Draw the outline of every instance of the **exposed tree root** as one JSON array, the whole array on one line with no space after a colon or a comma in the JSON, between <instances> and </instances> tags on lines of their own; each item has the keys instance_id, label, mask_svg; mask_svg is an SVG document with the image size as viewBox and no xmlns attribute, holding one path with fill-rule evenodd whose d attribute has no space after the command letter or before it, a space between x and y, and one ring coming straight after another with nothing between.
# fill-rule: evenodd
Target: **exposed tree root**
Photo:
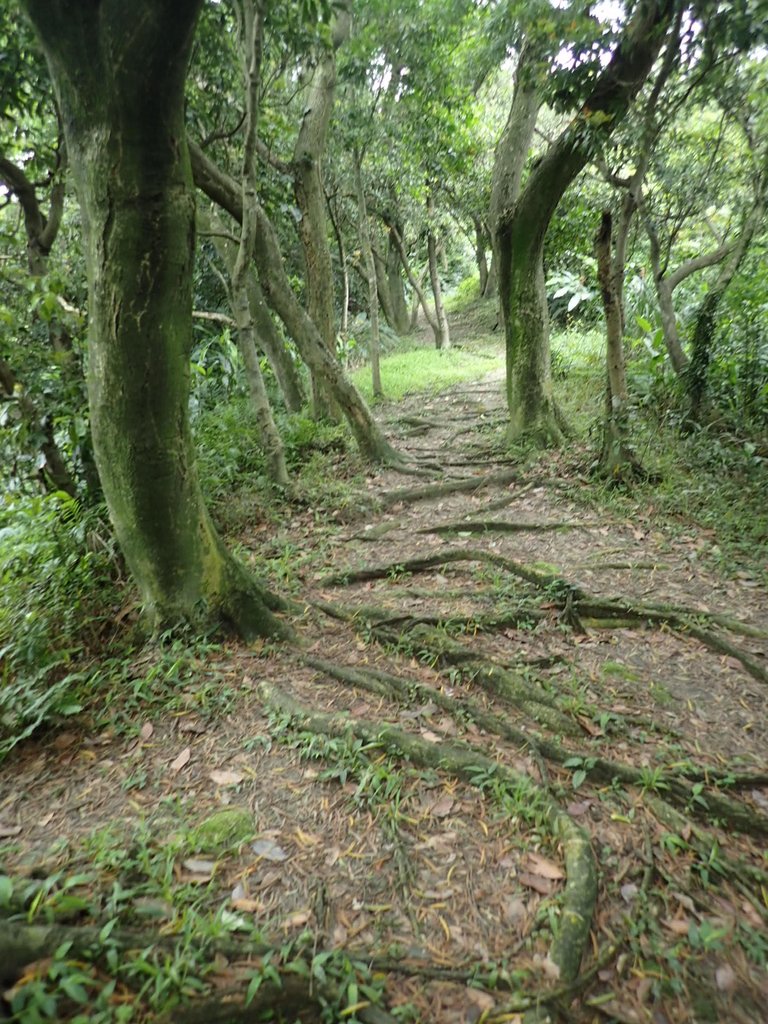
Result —
<instances>
[{"instance_id":1,"label":"exposed tree root","mask_svg":"<svg viewBox=\"0 0 768 1024\"><path fill-rule=\"evenodd\" d=\"M268 1009L292 1017L310 1008L317 1008L317 1021L321 1021L321 1008L339 997L332 983L320 984L310 977L311 950L306 950L307 976L287 972L280 974L280 985L265 978L252 999L246 1006L246 992L253 973L259 970L259 958L273 951L271 945L245 938L239 943L231 938L217 943L206 940L200 944L212 960L217 955L243 964L243 985L216 993L215 997L199 999L189 1005L176 1007L168 1020L176 1024L249 1024L264 1020ZM132 954L153 947L171 952L177 944L177 936L145 931L111 931L106 942L101 926L50 924L30 924L24 921L0 917L0 986L9 990L26 967L51 957L62 944L67 944L69 959L97 963L111 950L117 951L123 959L130 958ZM380 1008L370 1005L357 1010L357 1017L368 1024L395 1024L394 1018ZM247 962L253 962L253 971L248 971Z\"/></svg>"},{"instance_id":2,"label":"exposed tree root","mask_svg":"<svg viewBox=\"0 0 768 1024\"><path fill-rule=\"evenodd\" d=\"M408 504L456 493L469 492L492 486L502 486L518 479L518 472L514 470L506 470L501 472L429 485L419 488L405 488L391 491L382 495L379 500L379 504L385 509L401 503Z\"/></svg>"},{"instance_id":3,"label":"exposed tree root","mask_svg":"<svg viewBox=\"0 0 768 1024\"><path fill-rule=\"evenodd\" d=\"M418 534L426 534L445 535L457 533L476 533L483 534L493 532L507 533L553 531L579 529L586 529L586 525L579 523L521 523L505 521L477 520L448 523L419 529L414 532Z\"/></svg>"},{"instance_id":4,"label":"exposed tree root","mask_svg":"<svg viewBox=\"0 0 768 1024\"><path fill-rule=\"evenodd\" d=\"M476 786L478 773L492 774L509 787L536 796L537 806L542 809L553 835L562 845L566 870L566 882L559 929L553 940L549 956L558 969L560 978L567 983L575 981L586 948L597 896L597 870L588 835L542 790L527 777L516 773L469 746L454 742L428 743L421 738L386 724L365 721L340 714L320 714L304 707L270 684L264 682L258 687L265 702L281 713L287 713L304 728L312 732L335 737L354 736L406 757L411 763L444 771Z\"/></svg>"},{"instance_id":5,"label":"exposed tree root","mask_svg":"<svg viewBox=\"0 0 768 1024\"><path fill-rule=\"evenodd\" d=\"M458 698L415 681L368 668L349 668L312 656L306 656L303 662L332 677L375 693L409 703L415 696L424 703L431 701L446 711L460 724L469 717L481 728L510 742L522 751L528 751L562 767L580 751L567 749L554 741L512 726L504 716L487 711L470 698ZM652 785L656 800L682 808L689 816L702 818L708 822L715 819L735 831L757 837L768 837L768 818L753 807L709 791L705 794L696 784L700 777L694 773L690 786L683 778L684 772L659 772L651 779L641 770L628 765L593 756L588 752L582 762L590 780L610 784L617 782L637 788L646 793ZM744 774L739 779L739 788L760 785L765 776ZM707 781L711 784L730 779L727 773L713 772Z\"/></svg>"},{"instance_id":6,"label":"exposed tree root","mask_svg":"<svg viewBox=\"0 0 768 1024\"><path fill-rule=\"evenodd\" d=\"M558 575L546 573L503 556L480 549L446 549L423 558L412 559L333 575L322 581L327 585L337 585L385 578L394 574L422 572L445 564L463 561L477 561L495 565L547 591L549 599L560 604L564 610L569 600L571 609L581 619L634 621L636 625L665 625L681 634L692 636L711 649L737 659L751 676L760 682L768 683L768 670L740 648L700 623L716 621L709 614L698 610L594 598L578 586ZM735 621L729 617L718 616L719 624L729 630Z\"/></svg>"}]
</instances>

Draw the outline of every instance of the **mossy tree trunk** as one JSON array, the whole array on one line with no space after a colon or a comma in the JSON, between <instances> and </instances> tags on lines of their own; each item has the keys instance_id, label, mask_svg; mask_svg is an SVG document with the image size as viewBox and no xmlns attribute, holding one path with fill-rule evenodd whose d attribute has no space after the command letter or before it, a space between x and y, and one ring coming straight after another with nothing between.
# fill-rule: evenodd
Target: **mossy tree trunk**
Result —
<instances>
[{"instance_id":1,"label":"mossy tree trunk","mask_svg":"<svg viewBox=\"0 0 768 1024\"><path fill-rule=\"evenodd\" d=\"M89 292L89 400L96 462L115 531L154 625L227 619L246 636L276 632L280 625L270 611L278 602L260 588L230 555L216 533L204 505L196 471L188 419L195 200L186 145L183 112L184 81L200 0L139 0L128 6L120 0L23 0L42 42L63 116L69 155L82 212Z\"/></svg>"},{"instance_id":2,"label":"mossy tree trunk","mask_svg":"<svg viewBox=\"0 0 768 1024\"><path fill-rule=\"evenodd\" d=\"M549 355L549 322L543 274L543 253L546 231L563 194L595 150L619 122L648 75L661 46L675 6L674 0L650 0L638 4L608 65L597 78L589 98L532 171L521 194L512 205L504 205L495 219L495 252L498 264L500 301L506 336L507 360L507 395L510 419L509 432L511 439L526 435L543 444L559 441L563 434L553 399ZM506 156L503 148L497 154L497 162ZM525 86L525 79L518 81L517 91Z\"/></svg>"},{"instance_id":3,"label":"mossy tree trunk","mask_svg":"<svg viewBox=\"0 0 768 1024\"><path fill-rule=\"evenodd\" d=\"M322 54L314 69L308 89L304 112L293 155L294 191L298 208L301 212L298 227L305 260L307 299L307 311L315 324L326 348L335 358L336 344L333 271L327 233L326 202L321 170L334 101L336 78L336 51L348 37L351 25L350 11L342 5L338 10L333 26L332 46ZM318 418L338 419L338 411L325 383L312 376L313 411Z\"/></svg>"},{"instance_id":4,"label":"mossy tree trunk","mask_svg":"<svg viewBox=\"0 0 768 1024\"><path fill-rule=\"evenodd\" d=\"M239 346L243 358L253 404L267 461L267 470L273 485L284 486L289 483L283 445L275 423L263 378L256 348L256 334L248 292L248 280L250 275L256 228L255 199L257 182L256 147L262 55L263 3L250 0L241 0L240 9L241 20L240 33L244 50L245 108L246 112L242 183L243 211L240 242L231 275L231 305L238 329Z\"/></svg>"}]
</instances>

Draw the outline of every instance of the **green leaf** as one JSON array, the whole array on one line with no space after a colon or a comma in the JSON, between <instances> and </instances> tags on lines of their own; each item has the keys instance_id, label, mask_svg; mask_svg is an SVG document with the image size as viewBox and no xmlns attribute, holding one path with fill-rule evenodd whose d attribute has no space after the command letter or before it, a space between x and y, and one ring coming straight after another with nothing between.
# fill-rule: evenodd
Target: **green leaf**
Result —
<instances>
[{"instance_id":1,"label":"green leaf","mask_svg":"<svg viewBox=\"0 0 768 1024\"><path fill-rule=\"evenodd\" d=\"M574 789L578 789L582 784L585 781L587 773L582 768L574 772L572 780L572 784Z\"/></svg>"}]
</instances>

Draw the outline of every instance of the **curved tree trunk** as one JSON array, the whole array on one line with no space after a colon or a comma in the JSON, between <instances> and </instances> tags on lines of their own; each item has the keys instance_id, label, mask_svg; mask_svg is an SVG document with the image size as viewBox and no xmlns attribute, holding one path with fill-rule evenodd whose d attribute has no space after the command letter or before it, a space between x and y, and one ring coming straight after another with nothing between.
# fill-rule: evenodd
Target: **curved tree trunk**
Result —
<instances>
[{"instance_id":1,"label":"curved tree trunk","mask_svg":"<svg viewBox=\"0 0 768 1024\"><path fill-rule=\"evenodd\" d=\"M260 0L241 0L242 36L245 52L245 82L246 112L242 186L243 208L240 243L231 273L231 303L238 330L238 338L263 447L267 461L267 471L273 484L284 487L289 483L283 444L275 423L262 374L256 346L256 335L248 292L248 280L250 276L256 224L254 206L257 183L256 147L262 53L263 13Z\"/></svg>"},{"instance_id":2,"label":"curved tree trunk","mask_svg":"<svg viewBox=\"0 0 768 1024\"><path fill-rule=\"evenodd\" d=\"M324 346L316 326L296 298L285 270L277 236L271 222L258 202L254 202L257 224L253 256L258 272L260 284L267 302L284 324L311 373L326 384L347 420L363 455L372 461L400 465L405 462L388 443L359 392L346 377L338 361ZM190 143L189 148L195 182L205 194L239 222L242 217L242 196L236 182L212 162L196 144Z\"/></svg>"},{"instance_id":3,"label":"curved tree trunk","mask_svg":"<svg viewBox=\"0 0 768 1024\"><path fill-rule=\"evenodd\" d=\"M348 9L341 9L337 14L333 29L333 46L323 54L314 70L305 105L305 110L294 150L294 189L297 205L302 215L297 225L305 257L307 301L307 311L315 324L327 350L335 357L336 339L333 272L327 234L326 205L321 168L333 106L336 81L336 51L350 34L351 18ZM312 377L313 404L315 416L337 419L338 415L331 396L322 382Z\"/></svg>"},{"instance_id":4,"label":"curved tree trunk","mask_svg":"<svg viewBox=\"0 0 768 1024\"><path fill-rule=\"evenodd\" d=\"M658 53L675 6L675 0L652 0L638 5L608 65L600 75L582 108L551 146L528 178L525 188L511 207L503 205L494 218L501 306L505 327L507 351L507 393L510 416L510 438L527 435L544 444L559 440L562 433L553 401L549 357L549 323L543 277L543 252L545 233L560 200L572 181L589 160L593 145L609 134L622 117L647 76ZM497 162L505 152L502 147L497 155ZM526 88L524 78L516 89Z\"/></svg>"},{"instance_id":5,"label":"curved tree trunk","mask_svg":"<svg viewBox=\"0 0 768 1024\"><path fill-rule=\"evenodd\" d=\"M278 602L260 588L225 549L205 509L196 472L188 420L195 201L185 140L183 109L184 80L200 0L138 0L128 8L118 0L83 0L75 6L65 0L23 0L41 38L62 112L73 173L82 210L89 289L89 395L96 462L115 530L150 617L156 625L228 619L247 637L279 631L280 625L270 611Z\"/></svg>"}]
</instances>

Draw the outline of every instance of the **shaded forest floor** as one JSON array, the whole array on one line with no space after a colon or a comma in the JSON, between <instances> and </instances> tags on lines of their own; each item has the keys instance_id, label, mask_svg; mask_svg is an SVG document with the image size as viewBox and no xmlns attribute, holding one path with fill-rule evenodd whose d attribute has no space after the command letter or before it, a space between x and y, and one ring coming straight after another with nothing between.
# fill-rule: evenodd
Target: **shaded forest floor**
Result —
<instances>
[{"instance_id":1,"label":"shaded forest floor","mask_svg":"<svg viewBox=\"0 0 768 1024\"><path fill-rule=\"evenodd\" d=\"M552 452L524 463L511 461L503 445L503 379L497 372L474 384L378 407L392 441L416 461L443 467L439 479L418 481L387 471L351 479L343 507L318 507L299 499L280 520L253 517L238 539L273 586L295 600L296 643L248 648L231 641L143 654L125 677L131 727L72 728L28 743L2 766L0 832L4 868L39 919L57 922L98 1019L152 1019L162 1001L189 1000L169 1017L182 1021L282 1019L316 1020L325 1001L327 1020L458 1022L543 1021L669 1024L768 1022L768 719L768 603L756 577L719 574L706 559L712 536L695 523L658 522L649 506L626 518L617 505L597 503L581 452ZM51 970L48 951L6 983L7 999ZM155 965L131 972L99 961L111 946L122 961ZM85 1012L68 989L56 1020ZM116 922L83 947L77 931ZM335 474L350 476L345 456L336 456Z\"/></svg>"}]
</instances>

